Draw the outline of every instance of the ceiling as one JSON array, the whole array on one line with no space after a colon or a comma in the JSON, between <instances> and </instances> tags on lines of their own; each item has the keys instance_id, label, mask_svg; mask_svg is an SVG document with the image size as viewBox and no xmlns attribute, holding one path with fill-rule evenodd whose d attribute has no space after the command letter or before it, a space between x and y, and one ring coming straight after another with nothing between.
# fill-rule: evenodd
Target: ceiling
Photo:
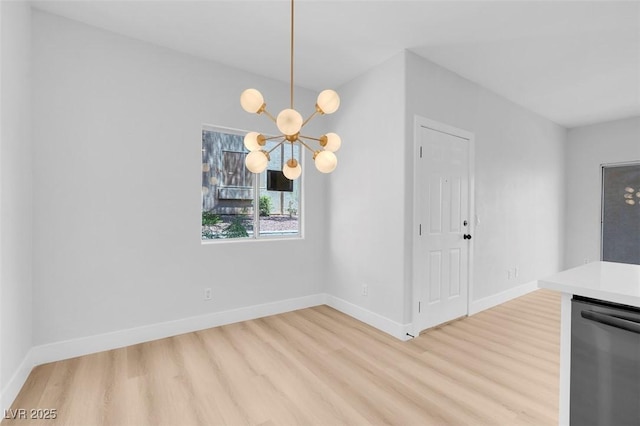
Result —
<instances>
[{"instance_id":1,"label":"ceiling","mask_svg":"<svg viewBox=\"0 0 640 426\"><path fill-rule=\"evenodd\" d=\"M295 84L315 90L338 87L406 48L567 128L640 115L640 1L397 1L297 0L295 20L296 66ZM289 77L289 1L198 1L183 0L163 1L75 1L32 1L35 7L112 31L197 56L287 82Z\"/></svg>"}]
</instances>

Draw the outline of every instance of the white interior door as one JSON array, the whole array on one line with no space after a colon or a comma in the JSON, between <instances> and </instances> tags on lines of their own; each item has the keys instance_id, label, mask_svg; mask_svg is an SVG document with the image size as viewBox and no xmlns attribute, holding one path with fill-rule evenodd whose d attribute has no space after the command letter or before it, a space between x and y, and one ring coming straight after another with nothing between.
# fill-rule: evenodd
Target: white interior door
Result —
<instances>
[{"instance_id":1,"label":"white interior door","mask_svg":"<svg viewBox=\"0 0 640 426\"><path fill-rule=\"evenodd\" d=\"M417 226L414 247L414 300L417 310L414 320L418 332L468 314L469 278L469 253L472 240L470 209L470 137L468 133L442 125L417 123L416 127L415 196L415 221Z\"/></svg>"}]
</instances>

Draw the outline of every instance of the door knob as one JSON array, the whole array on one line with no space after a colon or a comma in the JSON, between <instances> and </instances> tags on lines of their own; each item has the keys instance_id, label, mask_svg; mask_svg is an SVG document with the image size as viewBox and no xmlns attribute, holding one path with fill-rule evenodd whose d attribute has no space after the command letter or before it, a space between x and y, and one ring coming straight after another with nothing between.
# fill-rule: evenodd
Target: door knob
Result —
<instances>
[{"instance_id":1,"label":"door knob","mask_svg":"<svg viewBox=\"0 0 640 426\"><path fill-rule=\"evenodd\" d=\"M464 234L463 237L465 239L469 239L469 241L472 237L470 234Z\"/></svg>"}]
</instances>

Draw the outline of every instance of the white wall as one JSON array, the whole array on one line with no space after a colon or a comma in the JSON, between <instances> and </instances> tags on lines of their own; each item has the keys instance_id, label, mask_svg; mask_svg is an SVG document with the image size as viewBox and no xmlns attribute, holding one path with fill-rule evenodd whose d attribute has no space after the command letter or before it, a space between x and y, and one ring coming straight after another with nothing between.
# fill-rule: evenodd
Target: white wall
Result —
<instances>
[{"instance_id":1,"label":"white wall","mask_svg":"<svg viewBox=\"0 0 640 426\"><path fill-rule=\"evenodd\" d=\"M399 54L338 89L342 101L340 109L332 118L331 124L342 138L343 144L338 153L339 165L330 178L328 210L328 268L327 293L400 324L405 323L404 310L405 281L404 262L404 218L406 206L404 194L405 181L404 168L404 101L405 97L404 56ZM369 296L361 296L362 285L369 287Z\"/></svg>"},{"instance_id":2,"label":"white wall","mask_svg":"<svg viewBox=\"0 0 640 426\"><path fill-rule=\"evenodd\" d=\"M0 407L5 408L15 392L11 387L11 380L32 344L32 164L30 102L30 8L23 2L4 2L0 3L0 101L0 394Z\"/></svg>"},{"instance_id":3,"label":"white wall","mask_svg":"<svg viewBox=\"0 0 640 426\"><path fill-rule=\"evenodd\" d=\"M474 301L557 272L561 269L563 254L563 239L564 199L563 146L566 136L565 129L527 111L486 90L481 90L476 131L476 211L482 222L476 229L474 292ZM515 266L519 268L519 277L508 282L506 272L507 268Z\"/></svg>"},{"instance_id":4,"label":"white wall","mask_svg":"<svg viewBox=\"0 0 640 426\"><path fill-rule=\"evenodd\" d=\"M565 232L565 268L575 267L587 261L595 261L600 260L601 227L600 223L601 209L601 164L635 161L640 161L640 117L631 118L576 128L569 130L566 146L566 178L567 184Z\"/></svg>"},{"instance_id":5,"label":"white wall","mask_svg":"<svg viewBox=\"0 0 640 426\"><path fill-rule=\"evenodd\" d=\"M439 66L408 52L407 56L408 88L407 127L413 126L413 115L419 115L472 132L475 136L475 190L476 214L481 222L473 231L474 267L472 301L480 301L558 271L562 264L563 209L564 203L564 153L565 129ZM518 267L518 278L507 279L507 270Z\"/></svg>"},{"instance_id":6,"label":"white wall","mask_svg":"<svg viewBox=\"0 0 640 426\"><path fill-rule=\"evenodd\" d=\"M201 128L202 123L271 132L274 126L267 118L245 113L239 105L239 94L247 87L261 89L273 113L288 105L288 85L185 55L34 10L33 33L34 145L35 212L34 223L34 340L37 345L275 301L320 293L325 279L323 233L326 177L316 172L308 155L305 173L305 240L200 244ZM304 113L312 112L316 94L297 89L296 102ZM203 287L213 287L214 301L203 301Z\"/></svg>"},{"instance_id":7,"label":"white wall","mask_svg":"<svg viewBox=\"0 0 640 426\"><path fill-rule=\"evenodd\" d=\"M563 210L564 202L563 147L566 136L565 129L469 81L410 52L403 52L339 89L346 105L332 123L346 142L340 152L341 166L330 179L329 204L331 212L329 242L331 260L328 293L400 324L407 324L412 318L411 270L413 167L413 136L414 116L418 115L475 133L475 177L476 211L482 223L474 229L475 261L472 301L499 300L499 296L560 269L562 260ZM507 279L507 270L518 267L518 278ZM363 297L360 293L362 284L369 285L369 295Z\"/></svg>"},{"instance_id":8,"label":"white wall","mask_svg":"<svg viewBox=\"0 0 640 426\"><path fill-rule=\"evenodd\" d=\"M199 237L200 124L205 123L269 131L271 122L245 114L236 103L241 89L258 85L272 105L285 105L288 86L37 11L34 26L34 87L35 199L34 340L41 344L323 292L327 293L403 325L411 320L411 219L413 118L417 114L476 133L476 202L481 223L475 231L476 263L473 300L489 297L558 270L561 260L564 129L537 116L468 81L409 52L403 52L339 89L344 105L329 122L346 142L338 153L340 165L331 177L317 174L307 157L306 240L298 241L200 245ZM315 94L298 90L298 105L313 104ZM214 287L214 302L202 301L202 288ZM264 271L283 261L282 274L264 276ZM507 281L506 269L518 266L519 278ZM369 296L361 296L362 285L369 286Z\"/></svg>"}]
</instances>

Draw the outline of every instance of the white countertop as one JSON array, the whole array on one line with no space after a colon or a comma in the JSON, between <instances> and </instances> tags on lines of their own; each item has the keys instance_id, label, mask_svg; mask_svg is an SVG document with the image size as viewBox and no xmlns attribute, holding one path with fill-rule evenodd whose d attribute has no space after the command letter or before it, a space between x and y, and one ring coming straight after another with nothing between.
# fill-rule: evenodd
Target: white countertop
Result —
<instances>
[{"instance_id":1,"label":"white countertop","mask_svg":"<svg viewBox=\"0 0 640 426\"><path fill-rule=\"evenodd\" d=\"M538 281L539 287L606 301L640 307L640 265L636 265L599 261L573 268L545 278Z\"/></svg>"}]
</instances>

